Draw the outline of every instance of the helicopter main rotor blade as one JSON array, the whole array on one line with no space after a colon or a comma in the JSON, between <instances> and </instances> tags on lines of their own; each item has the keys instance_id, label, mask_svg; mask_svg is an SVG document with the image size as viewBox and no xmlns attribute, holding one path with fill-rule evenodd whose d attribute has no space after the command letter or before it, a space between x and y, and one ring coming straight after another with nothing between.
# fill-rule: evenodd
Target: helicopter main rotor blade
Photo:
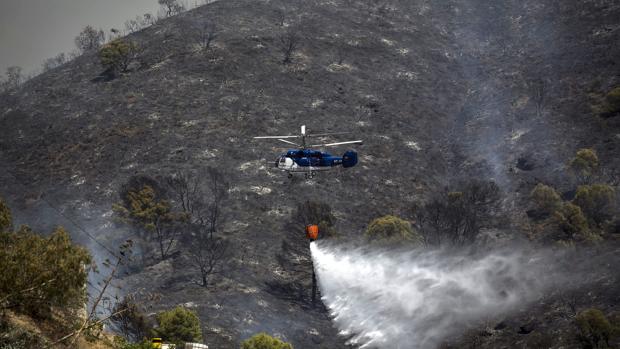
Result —
<instances>
[{"instance_id":1,"label":"helicopter main rotor blade","mask_svg":"<svg viewBox=\"0 0 620 349\"><path fill-rule=\"evenodd\" d=\"M302 147L299 144L289 141L282 139L278 139L279 141L290 144L294 145L298 147Z\"/></svg>"},{"instance_id":2,"label":"helicopter main rotor blade","mask_svg":"<svg viewBox=\"0 0 620 349\"><path fill-rule=\"evenodd\" d=\"M351 132L333 132L331 133L310 134L307 134L306 137L321 137L334 135L338 135L351 134Z\"/></svg>"},{"instance_id":3,"label":"helicopter main rotor blade","mask_svg":"<svg viewBox=\"0 0 620 349\"><path fill-rule=\"evenodd\" d=\"M363 141L361 140L355 140L357 141L352 141L340 142L324 144L312 145L309 147L325 147L342 145L347 144L363 144Z\"/></svg>"},{"instance_id":4,"label":"helicopter main rotor blade","mask_svg":"<svg viewBox=\"0 0 620 349\"><path fill-rule=\"evenodd\" d=\"M289 135L287 136L263 136L253 137L253 139L273 139L290 138L300 138L300 136L294 135Z\"/></svg>"}]
</instances>

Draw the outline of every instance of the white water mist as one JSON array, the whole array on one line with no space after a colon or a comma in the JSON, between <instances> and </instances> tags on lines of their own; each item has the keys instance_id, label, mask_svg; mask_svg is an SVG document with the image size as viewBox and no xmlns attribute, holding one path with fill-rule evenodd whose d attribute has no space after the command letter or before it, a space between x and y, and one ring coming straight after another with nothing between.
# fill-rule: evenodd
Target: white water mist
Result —
<instances>
[{"instance_id":1,"label":"white water mist","mask_svg":"<svg viewBox=\"0 0 620 349\"><path fill-rule=\"evenodd\" d=\"M504 314L539 297L546 287L551 286L549 266L544 257L515 251L488 252L482 255L439 251L393 251L338 247L322 241L311 244L312 255L322 297L342 335L350 337L349 343L358 345L363 348L434 348L444 340L461 333L481 320Z\"/></svg>"}]
</instances>

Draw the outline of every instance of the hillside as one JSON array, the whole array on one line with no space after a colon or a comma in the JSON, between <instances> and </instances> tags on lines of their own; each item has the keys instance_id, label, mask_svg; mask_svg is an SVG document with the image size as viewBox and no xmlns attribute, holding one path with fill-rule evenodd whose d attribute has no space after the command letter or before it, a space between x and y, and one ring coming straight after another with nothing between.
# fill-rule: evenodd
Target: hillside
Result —
<instances>
[{"instance_id":1,"label":"hillside","mask_svg":"<svg viewBox=\"0 0 620 349\"><path fill-rule=\"evenodd\" d=\"M129 71L111 80L100 77L103 71L96 53L89 53L29 81L22 88L0 97L0 194L13 206L16 224L28 222L41 232L61 223L103 260L106 254L74 225L79 224L109 247L133 236L128 229L112 224L112 204L119 201L119 189L134 174L162 177L183 171L198 171L212 165L224 173L232 185L222 216L224 236L232 243L230 268L208 290L194 285L195 275L182 248L164 263L146 259L146 268L123 275L123 293L141 289L163 294L157 309L183 303L197 308L205 326L206 343L215 348L237 348L240 340L260 331L278 334L299 348L345 348L345 338L338 337L325 310L288 300L270 292L268 282L281 277L277 260L283 238L303 231L291 231L290 217L297 204L310 199L330 203L337 221L335 228L345 238L356 239L372 218L393 213L414 220L412 206L424 202L434 190L470 178L492 179L501 187L507 218L494 232L504 240L526 239L518 228L525 223L529 194L538 182L553 183L561 193L571 190L564 165L580 148L595 148L604 167L617 171L620 167L620 116L600 117L592 110L599 98L620 83L620 4L616 1L513 0L494 3L473 0L463 1L252 1L233 0L215 2L165 20L127 37L144 49ZM350 131L363 141L358 167L322 174L312 181L293 179L267 168L282 150L277 143L253 141L251 136L293 133L303 124L316 131ZM205 21L216 24L219 33L208 50L200 49L191 31ZM301 38L290 64L283 64L279 37L294 29ZM329 150L341 154L346 148Z\"/></svg>"}]
</instances>

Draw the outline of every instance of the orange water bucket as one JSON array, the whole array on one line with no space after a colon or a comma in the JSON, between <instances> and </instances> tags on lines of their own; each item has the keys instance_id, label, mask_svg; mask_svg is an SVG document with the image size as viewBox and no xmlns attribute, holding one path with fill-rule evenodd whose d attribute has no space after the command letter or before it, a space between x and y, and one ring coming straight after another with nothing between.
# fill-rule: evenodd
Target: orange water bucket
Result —
<instances>
[{"instance_id":1,"label":"orange water bucket","mask_svg":"<svg viewBox=\"0 0 620 349\"><path fill-rule=\"evenodd\" d=\"M317 239L318 237L319 232L319 228L318 225L307 225L305 230L306 232L306 236L308 239L313 241Z\"/></svg>"}]
</instances>

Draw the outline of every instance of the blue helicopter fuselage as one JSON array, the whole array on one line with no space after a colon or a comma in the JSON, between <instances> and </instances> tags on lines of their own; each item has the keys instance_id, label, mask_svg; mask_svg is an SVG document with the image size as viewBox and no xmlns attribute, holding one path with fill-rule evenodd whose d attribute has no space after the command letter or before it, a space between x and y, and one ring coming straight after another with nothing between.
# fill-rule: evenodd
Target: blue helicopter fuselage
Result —
<instances>
[{"instance_id":1,"label":"blue helicopter fuselage","mask_svg":"<svg viewBox=\"0 0 620 349\"><path fill-rule=\"evenodd\" d=\"M316 171L327 170L335 166L352 167L357 164L357 152L350 150L344 153L342 157L332 155L326 152L308 149L292 149L294 150L289 150L284 154L282 154L276 159L275 166L276 167L289 172L299 172L311 170Z\"/></svg>"},{"instance_id":2,"label":"blue helicopter fuselage","mask_svg":"<svg viewBox=\"0 0 620 349\"><path fill-rule=\"evenodd\" d=\"M322 167L327 166L336 166L342 164L342 157L333 156L329 153L308 149L303 150L290 150L285 154L283 156L290 158L299 166L303 167L312 166L318 166Z\"/></svg>"}]
</instances>

